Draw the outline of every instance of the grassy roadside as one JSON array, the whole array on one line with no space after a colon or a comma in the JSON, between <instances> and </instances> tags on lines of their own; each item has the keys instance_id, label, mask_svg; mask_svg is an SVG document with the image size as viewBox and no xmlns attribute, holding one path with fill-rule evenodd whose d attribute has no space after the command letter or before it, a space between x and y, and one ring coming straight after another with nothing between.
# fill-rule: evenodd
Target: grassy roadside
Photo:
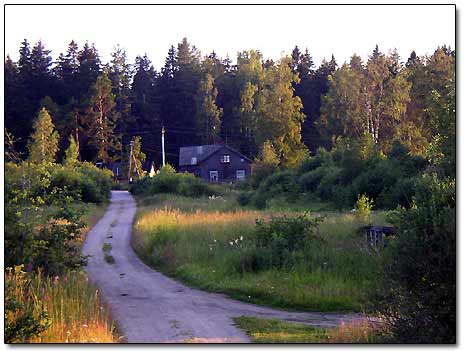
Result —
<instances>
[{"instance_id":1,"label":"grassy roadside","mask_svg":"<svg viewBox=\"0 0 464 351\"><path fill-rule=\"evenodd\" d=\"M331 329L325 329L314 327L299 323L287 322L277 320L248 317L241 317L234 318L234 322L248 334L254 343L376 343L380 342L379 336L375 330L366 322L362 322L357 324L342 325L339 327Z\"/></svg>"},{"instance_id":2,"label":"grassy roadside","mask_svg":"<svg viewBox=\"0 0 464 351\"><path fill-rule=\"evenodd\" d=\"M276 307L311 311L361 311L374 284L378 259L377 254L367 251L362 244L362 237L355 232L362 224L351 213L328 212L320 213L327 218L318 228L326 243L322 246L307 247L303 257L295 257L296 264L285 267L254 270L242 269L249 261L251 245L254 239L254 227L256 218L267 219L278 212L241 209L232 199L225 198L215 199L204 198L194 199L168 195L158 195L154 197L138 199L139 207L134 226L132 245L140 257L148 264L159 270L188 284L208 291L219 292L244 301ZM385 214L380 212L373 215L375 223L382 224L385 220Z\"/></svg>"},{"instance_id":3,"label":"grassy roadside","mask_svg":"<svg viewBox=\"0 0 464 351\"><path fill-rule=\"evenodd\" d=\"M19 308L8 311L5 316L7 321L22 321L28 314L45 326L49 326L37 336L28 339L21 337L21 332L9 330L16 337L8 342L18 343L112 343L120 341L107 307L100 298L98 289L90 283L84 271L69 271L59 276L45 278L39 273L25 273L20 266L5 272L5 282L9 300L5 303L15 303ZM108 203L98 205L81 203L79 205L84 212L82 220L87 224L83 231L86 235L90 230L106 212ZM77 245L82 245L83 240L81 240ZM14 323L8 325L14 328ZM41 314L45 309L46 315Z\"/></svg>"}]
</instances>

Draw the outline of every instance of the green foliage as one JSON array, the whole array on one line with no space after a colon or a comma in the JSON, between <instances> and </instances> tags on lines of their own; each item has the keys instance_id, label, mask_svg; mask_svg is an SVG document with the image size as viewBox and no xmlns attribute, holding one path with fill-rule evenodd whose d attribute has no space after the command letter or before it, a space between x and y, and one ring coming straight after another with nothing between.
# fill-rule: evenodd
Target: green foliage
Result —
<instances>
[{"instance_id":1,"label":"green foliage","mask_svg":"<svg viewBox=\"0 0 464 351\"><path fill-rule=\"evenodd\" d=\"M403 343L456 343L456 204L455 181L450 179L440 180L433 174L423 177L417 188L414 205L409 209L399 209L390 218L398 233L389 246L389 253L377 294L377 310L384 315L389 326L392 341Z\"/></svg>"},{"instance_id":2,"label":"green foliage","mask_svg":"<svg viewBox=\"0 0 464 351\"><path fill-rule=\"evenodd\" d=\"M266 205L266 201L278 195L283 196L290 200L296 198L298 190L294 171L290 170L286 170L284 171L280 171L272 174L263 181L261 183L252 199L254 205L259 208L264 208Z\"/></svg>"},{"instance_id":3,"label":"green foliage","mask_svg":"<svg viewBox=\"0 0 464 351\"><path fill-rule=\"evenodd\" d=\"M66 189L75 199L85 201L83 202L101 203L108 200L112 184L112 172L106 169L100 169L94 165L86 162L82 163L78 163L72 168L64 166L56 166L51 175L51 188L57 188Z\"/></svg>"},{"instance_id":4,"label":"green foliage","mask_svg":"<svg viewBox=\"0 0 464 351\"><path fill-rule=\"evenodd\" d=\"M54 129L54 125L50 115L46 109L42 108L37 118L34 122L33 127L34 131L31 137L32 139L29 148L29 159L32 163L39 164L50 163L55 162L56 154L58 150L58 145L59 135Z\"/></svg>"},{"instance_id":5,"label":"green foliage","mask_svg":"<svg viewBox=\"0 0 464 351\"><path fill-rule=\"evenodd\" d=\"M103 74L97 78L96 82L91 86L91 95L89 99L86 114L89 142L96 150L96 155L95 159L106 164L111 161L119 157L121 148L120 140L121 136L115 132L116 125L119 119L120 115L115 109L116 105L111 83L106 69Z\"/></svg>"},{"instance_id":6,"label":"green foliage","mask_svg":"<svg viewBox=\"0 0 464 351\"><path fill-rule=\"evenodd\" d=\"M31 281L27 273L22 271L23 265L12 268L7 268L5 274L5 309L4 313L5 321L5 343L23 343L28 342L31 337L37 336L46 330L52 324L50 319L44 302L37 298L31 286Z\"/></svg>"},{"instance_id":7,"label":"green foliage","mask_svg":"<svg viewBox=\"0 0 464 351\"><path fill-rule=\"evenodd\" d=\"M214 77L209 73L207 72L199 84L197 96L197 107L196 124L201 136L201 142L205 144L210 144L215 142L219 139L219 135L221 124L221 118L223 114L223 109L217 107L216 102L218 91L214 84Z\"/></svg>"},{"instance_id":8,"label":"green foliage","mask_svg":"<svg viewBox=\"0 0 464 351\"><path fill-rule=\"evenodd\" d=\"M176 173L173 167L169 165L161 168L159 173L152 177L145 177L132 184L130 190L134 195L151 195L164 193L175 194L191 197L198 197L206 195L217 195L217 190L203 180L196 177L192 174L188 173Z\"/></svg>"},{"instance_id":9,"label":"green foliage","mask_svg":"<svg viewBox=\"0 0 464 351\"><path fill-rule=\"evenodd\" d=\"M65 158L63 164L68 167L71 167L75 165L78 161L79 151L74 138L71 134L69 140L69 146L67 150L65 152Z\"/></svg>"},{"instance_id":10,"label":"green foliage","mask_svg":"<svg viewBox=\"0 0 464 351\"><path fill-rule=\"evenodd\" d=\"M257 219L255 231L255 243L258 251L256 256L262 262L257 269L276 267L292 266L295 262L291 262L295 259L295 252L299 251L302 252L309 245L317 245L322 243L321 238L316 235L315 230L323 218L321 217L312 218L305 213L294 217L283 216L281 217L271 217L270 221L266 222Z\"/></svg>"},{"instance_id":11,"label":"green foliage","mask_svg":"<svg viewBox=\"0 0 464 351\"><path fill-rule=\"evenodd\" d=\"M358 199L355 204L356 216L360 219L364 221L368 221L370 218L371 212L374 206L374 202L373 200L368 198L365 194L361 195L358 195Z\"/></svg>"}]
</instances>

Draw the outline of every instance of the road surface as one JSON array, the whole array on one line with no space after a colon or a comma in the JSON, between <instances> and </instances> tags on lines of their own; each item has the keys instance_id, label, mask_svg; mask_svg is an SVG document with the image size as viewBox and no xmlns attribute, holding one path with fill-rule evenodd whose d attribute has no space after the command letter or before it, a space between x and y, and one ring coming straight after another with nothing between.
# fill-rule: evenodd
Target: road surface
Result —
<instances>
[{"instance_id":1,"label":"road surface","mask_svg":"<svg viewBox=\"0 0 464 351\"><path fill-rule=\"evenodd\" d=\"M251 316L300 322L321 327L335 327L343 321L359 320L364 317L357 314L309 313L288 312L254 305L234 300L220 294L210 293L190 288L146 266L135 254L130 244L132 225L136 209L135 201L128 191L112 191L110 205L105 215L88 234L83 249L83 255L90 255L86 269L92 282L96 284L105 301L109 304L111 313L126 341L130 343L169 343L190 341L197 342L230 343L245 343L250 341L246 333L234 325L232 318L239 316ZM104 260L103 243L112 244L111 254L115 262L111 265Z\"/></svg>"}]
</instances>

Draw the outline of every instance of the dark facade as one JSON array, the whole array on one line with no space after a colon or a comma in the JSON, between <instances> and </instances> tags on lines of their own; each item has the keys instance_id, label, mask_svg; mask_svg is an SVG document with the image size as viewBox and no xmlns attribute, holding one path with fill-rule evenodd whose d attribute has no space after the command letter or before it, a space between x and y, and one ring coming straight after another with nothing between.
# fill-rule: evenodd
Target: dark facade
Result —
<instances>
[{"instance_id":1,"label":"dark facade","mask_svg":"<svg viewBox=\"0 0 464 351\"><path fill-rule=\"evenodd\" d=\"M189 147L181 147L179 157L179 172L191 172L196 176L211 182L234 182L238 180L243 180L251 175L251 165L252 161L234 149L226 145L215 145L205 145Z\"/></svg>"}]
</instances>

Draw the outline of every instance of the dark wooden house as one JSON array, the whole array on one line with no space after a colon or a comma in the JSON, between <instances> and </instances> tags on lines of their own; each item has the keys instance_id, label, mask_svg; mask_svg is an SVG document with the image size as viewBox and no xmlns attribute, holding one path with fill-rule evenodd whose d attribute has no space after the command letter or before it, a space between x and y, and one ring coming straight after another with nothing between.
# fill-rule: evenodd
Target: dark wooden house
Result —
<instances>
[{"instance_id":1,"label":"dark wooden house","mask_svg":"<svg viewBox=\"0 0 464 351\"><path fill-rule=\"evenodd\" d=\"M243 180L251 175L251 160L234 149L226 145L212 144L214 145L206 145L186 147L181 147L179 155L179 172L191 172L196 176L211 182L233 182L239 180Z\"/></svg>"}]
</instances>

